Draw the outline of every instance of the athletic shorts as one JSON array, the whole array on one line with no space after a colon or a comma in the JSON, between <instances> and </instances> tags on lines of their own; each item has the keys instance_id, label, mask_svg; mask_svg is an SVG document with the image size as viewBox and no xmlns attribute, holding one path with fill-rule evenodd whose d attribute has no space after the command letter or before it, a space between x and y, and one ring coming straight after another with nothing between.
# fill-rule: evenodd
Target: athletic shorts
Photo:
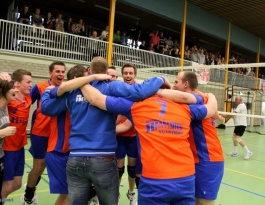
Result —
<instances>
[{"instance_id":1,"label":"athletic shorts","mask_svg":"<svg viewBox=\"0 0 265 205\"><path fill-rule=\"evenodd\" d=\"M194 198L195 190L194 184L195 182L195 176L193 175L187 177L175 179L167 179L161 180L163 179L156 180L158 179L152 179L141 177L139 185L138 194L138 205L169 205L167 204L174 205L195 205L195 196Z\"/></svg>"},{"instance_id":2,"label":"athletic shorts","mask_svg":"<svg viewBox=\"0 0 265 205\"><path fill-rule=\"evenodd\" d=\"M238 126L235 126L234 130L234 134L236 134L236 135L241 137L241 135L242 137L246 128L246 126L240 126L242 125Z\"/></svg>"},{"instance_id":3,"label":"athletic shorts","mask_svg":"<svg viewBox=\"0 0 265 205\"><path fill-rule=\"evenodd\" d=\"M24 147L17 151L4 151L5 155L4 156L4 181L6 181L13 180L15 176L23 176L24 172L25 158L25 154Z\"/></svg>"},{"instance_id":4,"label":"athletic shorts","mask_svg":"<svg viewBox=\"0 0 265 205\"><path fill-rule=\"evenodd\" d=\"M31 134L30 137L31 142L31 146L29 150L30 153L32 154L33 158L38 159L45 159L47 149L48 141L48 137L42 137Z\"/></svg>"},{"instance_id":5,"label":"athletic shorts","mask_svg":"<svg viewBox=\"0 0 265 205\"><path fill-rule=\"evenodd\" d=\"M66 174L66 166L69 155L69 153L49 152L47 152L46 157L46 165L49 179L50 193L53 194L68 194L68 188Z\"/></svg>"},{"instance_id":6,"label":"athletic shorts","mask_svg":"<svg viewBox=\"0 0 265 205\"><path fill-rule=\"evenodd\" d=\"M126 154L129 157L136 158L137 156L138 151L137 150L137 144L136 137L129 137L117 136L117 140L118 144L116 151L116 157L117 159L121 159L125 158Z\"/></svg>"},{"instance_id":7,"label":"athletic shorts","mask_svg":"<svg viewBox=\"0 0 265 205\"><path fill-rule=\"evenodd\" d=\"M224 162L200 162L195 164L195 172L196 170L195 177L195 197L210 200L214 200L218 197L217 196L222 179L224 172Z\"/></svg>"}]
</instances>

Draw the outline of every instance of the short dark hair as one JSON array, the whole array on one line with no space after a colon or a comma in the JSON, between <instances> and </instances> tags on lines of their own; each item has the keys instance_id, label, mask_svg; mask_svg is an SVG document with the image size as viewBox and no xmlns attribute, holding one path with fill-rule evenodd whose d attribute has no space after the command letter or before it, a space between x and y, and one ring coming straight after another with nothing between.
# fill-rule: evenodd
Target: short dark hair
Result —
<instances>
[{"instance_id":1,"label":"short dark hair","mask_svg":"<svg viewBox=\"0 0 265 205\"><path fill-rule=\"evenodd\" d=\"M12 80L19 82L21 82L23 80L23 76L25 75L32 76L31 72L23 69L19 69L15 71L12 73Z\"/></svg>"},{"instance_id":2,"label":"short dark hair","mask_svg":"<svg viewBox=\"0 0 265 205\"><path fill-rule=\"evenodd\" d=\"M1 80L0 78L0 96L6 98L6 95L8 91L14 88L14 81L10 81L10 82L5 80Z\"/></svg>"},{"instance_id":3,"label":"short dark hair","mask_svg":"<svg viewBox=\"0 0 265 205\"><path fill-rule=\"evenodd\" d=\"M137 68L135 67L136 66L130 63L126 63L122 66L121 70L121 74L123 74L124 68L127 67L133 67L135 75L137 74Z\"/></svg>"},{"instance_id":4,"label":"short dark hair","mask_svg":"<svg viewBox=\"0 0 265 205\"><path fill-rule=\"evenodd\" d=\"M86 71L85 67L80 65L77 65L71 68L70 69L67 73L67 80L70 80L75 78L76 77L80 77L84 76L85 71Z\"/></svg>"},{"instance_id":5,"label":"short dark hair","mask_svg":"<svg viewBox=\"0 0 265 205\"><path fill-rule=\"evenodd\" d=\"M184 82L188 81L189 85L189 86L192 90L197 89L198 86L198 82L197 77L195 73L191 71L184 71L184 74L182 80Z\"/></svg>"},{"instance_id":6,"label":"short dark hair","mask_svg":"<svg viewBox=\"0 0 265 205\"><path fill-rule=\"evenodd\" d=\"M53 63L49 65L49 72L52 72L53 71L55 66L58 65L64 66L65 68L65 64L61 61L57 61L53 62Z\"/></svg>"}]
</instances>

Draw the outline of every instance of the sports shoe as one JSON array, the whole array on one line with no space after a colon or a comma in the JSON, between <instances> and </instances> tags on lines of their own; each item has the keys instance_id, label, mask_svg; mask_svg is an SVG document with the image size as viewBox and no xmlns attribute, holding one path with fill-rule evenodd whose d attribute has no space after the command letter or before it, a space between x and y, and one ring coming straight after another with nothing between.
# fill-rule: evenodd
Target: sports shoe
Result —
<instances>
[{"instance_id":1,"label":"sports shoe","mask_svg":"<svg viewBox=\"0 0 265 205\"><path fill-rule=\"evenodd\" d=\"M36 199L35 196L33 198L31 202L26 202L24 196L25 195L21 196L20 200L21 204L22 205L37 205L38 203L37 197Z\"/></svg>"},{"instance_id":2,"label":"sports shoe","mask_svg":"<svg viewBox=\"0 0 265 205\"><path fill-rule=\"evenodd\" d=\"M127 193L128 194L126 194L128 199L130 200L130 205L137 205L138 204L137 200L135 196L135 193L129 193L129 189Z\"/></svg>"},{"instance_id":3,"label":"sports shoe","mask_svg":"<svg viewBox=\"0 0 265 205\"><path fill-rule=\"evenodd\" d=\"M99 205L99 201L97 196L96 196L92 198L91 201L92 202L91 205Z\"/></svg>"},{"instance_id":4,"label":"sports shoe","mask_svg":"<svg viewBox=\"0 0 265 205\"><path fill-rule=\"evenodd\" d=\"M21 205L37 205L38 204L38 200L37 195L35 190L34 195L34 196L31 201L32 202L26 202L25 199L24 195L22 196L21 197L20 202L21 200ZM27 184L24 184L23 186L24 190L26 190Z\"/></svg>"},{"instance_id":5,"label":"sports shoe","mask_svg":"<svg viewBox=\"0 0 265 205\"><path fill-rule=\"evenodd\" d=\"M229 152L228 154L227 152L227 156L237 157L237 153L233 152Z\"/></svg>"},{"instance_id":6,"label":"sports shoe","mask_svg":"<svg viewBox=\"0 0 265 205\"><path fill-rule=\"evenodd\" d=\"M250 157L251 156L253 155L253 152L249 151L250 152L247 152L244 158L244 160L248 160Z\"/></svg>"}]
</instances>

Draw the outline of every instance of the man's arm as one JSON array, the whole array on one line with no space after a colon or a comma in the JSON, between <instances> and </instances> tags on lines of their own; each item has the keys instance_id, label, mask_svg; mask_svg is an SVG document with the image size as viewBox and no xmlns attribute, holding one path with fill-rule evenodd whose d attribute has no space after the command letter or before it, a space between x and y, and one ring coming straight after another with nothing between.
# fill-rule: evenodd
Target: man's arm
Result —
<instances>
[{"instance_id":1,"label":"man's arm","mask_svg":"<svg viewBox=\"0 0 265 205\"><path fill-rule=\"evenodd\" d=\"M100 91L93 87L89 84L82 86L81 89L82 93L86 100L90 102L90 104L91 104L103 110L107 110L106 105L106 100L107 96L102 94Z\"/></svg>"},{"instance_id":2,"label":"man's arm","mask_svg":"<svg viewBox=\"0 0 265 205\"><path fill-rule=\"evenodd\" d=\"M166 80L162 77L154 77L140 84L137 84L129 85L125 83L118 81L113 81L109 84L110 88L110 95L118 97L122 97L128 100L135 101L140 101L155 94L161 86L170 87L170 85L168 85Z\"/></svg>"},{"instance_id":3,"label":"man's arm","mask_svg":"<svg viewBox=\"0 0 265 205\"><path fill-rule=\"evenodd\" d=\"M81 88L82 93L86 100L88 101L93 105L103 110L106 110L113 113L125 115L128 118L130 110L134 102L119 97L115 97L103 95L100 91L93 87L89 84L87 84Z\"/></svg>"},{"instance_id":4,"label":"man's arm","mask_svg":"<svg viewBox=\"0 0 265 205\"><path fill-rule=\"evenodd\" d=\"M86 84L92 82L90 81L99 80L110 80L111 78L111 76L106 74L93 74L88 76L76 78L63 83L59 86L57 92L57 96L61 96L62 95L66 92L76 89Z\"/></svg>"},{"instance_id":5,"label":"man's arm","mask_svg":"<svg viewBox=\"0 0 265 205\"><path fill-rule=\"evenodd\" d=\"M44 93L42 95L41 111L44 115L51 116L56 116L60 114L62 112L67 110L66 103L66 95L62 96L59 98L55 98L51 99L50 96L51 89L46 89Z\"/></svg>"},{"instance_id":6,"label":"man's arm","mask_svg":"<svg viewBox=\"0 0 265 205\"><path fill-rule=\"evenodd\" d=\"M116 133L117 135L120 134L124 133L131 129L132 127L132 125L131 120L130 122L127 118L125 121L125 122L122 123L117 125L116 128Z\"/></svg>"},{"instance_id":7,"label":"man's arm","mask_svg":"<svg viewBox=\"0 0 265 205\"><path fill-rule=\"evenodd\" d=\"M189 93L176 90L163 89L159 89L157 93L159 95L166 98L171 100L175 102L182 103L187 103L191 104L191 103L195 104L197 101L196 97L192 94Z\"/></svg>"},{"instance_id":8,"label":"man's arm","mask_svg":"<svg viewBox=\"0 0 265 205\"><path fill-rule=\"evenodd\" d=\"M205 118L209 118L215 116L218 111L217 101L215 96L211 93L208 93L208 99L207 104L205 104L206 109L207 107L207 114Z\"/></svg>"}]
</instances>

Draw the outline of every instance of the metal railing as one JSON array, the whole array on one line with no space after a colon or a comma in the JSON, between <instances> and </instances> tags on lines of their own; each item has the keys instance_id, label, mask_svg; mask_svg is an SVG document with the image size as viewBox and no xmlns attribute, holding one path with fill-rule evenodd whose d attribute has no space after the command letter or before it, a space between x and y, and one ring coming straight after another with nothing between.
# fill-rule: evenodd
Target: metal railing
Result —
<instances>
[{"instance_id":1,"label":"metal railing","mask_svg":"<svg viewBox=\"0 0 265 205\"><path fill-rule=\"evenodd\" d=\"M96 39L84 37L63 32L60 32L18 23L0 19L0 50L2 50L19 53L23 53L27 55L31 55L47 57L58 58L83 62L90 62L95 54L107 58L107 50L108 42ZM176 71L162 69L166 67L175 67L179 66L180 59L178 58L143 50L117 44L113 44L113 49L112 60L114 66L122 66L126 63L130 62L136 65L136 67L140 69L149 68L162 68L157 72L172 75L176 75ZM229 72L229 85L235 85L244 87L255 88L255 79L250 77L231 72ZM215 82L224 83L225 70L214 69L210 69L210 81ZM192 65L192 61L184 61L184 66L188 66Z\"/></svg>"},{"instance_id":2,"label":"metal railing","mask_svg":"<svg viewBox=\"0 0 265 205\"><path fill-rule=\"evenodd\" d=\"M96 39L84 37L63 32L60 32L18 23L2 20L0 20L0 30L1 34L0 43L0 49L9 50L13 52L27 53L36 55L56 57L66 59L71 59L81 61L91 61L94 53L106 58L107 52L107 48L108 42ZM121 66L126 62L130 62L135 64L139 68L168 67L179 66L179 58L172 57L143 50L131 48L130 47L117 44L113 44L113 64L117 66ZM191 62L185 60L185 65L191 65Z\"/></svg>"}]
</instances>

